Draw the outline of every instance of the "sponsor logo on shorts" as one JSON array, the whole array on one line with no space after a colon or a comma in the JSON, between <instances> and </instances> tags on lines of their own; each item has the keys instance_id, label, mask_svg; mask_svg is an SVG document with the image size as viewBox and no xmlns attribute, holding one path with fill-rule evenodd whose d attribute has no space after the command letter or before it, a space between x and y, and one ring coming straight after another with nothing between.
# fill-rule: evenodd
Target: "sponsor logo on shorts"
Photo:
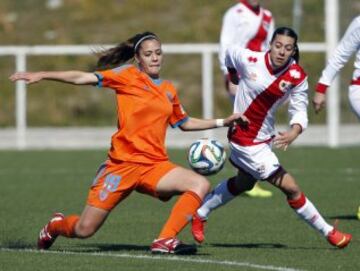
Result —
<instances>
[{"instance_id":1,"label":"sponsor logo on shorts","mask_svg":"<svg viewBox=\"0 0 360 271\"><path fill-rule=\"evenodd\" d=\"M265 173L265 170L266 168L264 164L263 164L258 167L256 168L258 169L256 169L258 173L263 174Z\"/></svg>"},{"instance_id":2,"label":"sponsor logo on shorts","mask_svg":"<svg viewBox=\"0 0 360 271\"><path fill-rule=\"evenodd\" d=\"M121 180L121 176L110 174L106 176L103 186L102 190L100 192L99 197L101 201L102 201L106 200L109 194L116 191L119 185Z\"/></svg>"}]
</instances>

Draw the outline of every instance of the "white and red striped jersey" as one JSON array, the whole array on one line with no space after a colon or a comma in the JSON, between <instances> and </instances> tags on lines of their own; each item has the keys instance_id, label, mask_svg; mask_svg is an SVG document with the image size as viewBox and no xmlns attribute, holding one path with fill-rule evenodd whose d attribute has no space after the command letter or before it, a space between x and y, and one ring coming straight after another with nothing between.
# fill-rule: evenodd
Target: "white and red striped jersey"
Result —
<instances>
[{"instance_id":1,"label":"white and red striped jersey","mask_svg":"<svg viewBox=\"0 0 360 271\"><path fill-rule=\"evenodd\" d=\"M288 100L289 101L288 110L290 121L290 125L297 124L301 125L302 129L306 129L308 122L307 112L308 98L307 90L308 86L307 75L299 65L292 58L289 62L282 70L274 72L270 63L270 52L256 52L236 46L231 46L226 52L225 63L227 67L236 69L241 78L235 98L234 105L234 113L242 113L251 121L247 128L236 126L229 130L229 140L243 146L247 146L254 145L271 140L274 135L275 112L279 106Z\"/></svg>"},{"instance_id":2,"label":"white and red striped jersey","mask_svg":"<svg viewBox=\"0 0 360 271\"><path fill-rule=\"evenodd\" d=\"M261 7L256 11L244 1L236 4L228 9L223 18L223 20L220 37L220 43L219 58L220 66L225 75L228 72L224 63L225 59L225 52L227 48L232 45L236 45L255 51L264 51L268 49L271 38L274 31L274 21L271 12Z\"/></svg>"},{"instance_id":3,"label":"white and red striped jersey","mask_svg":"<svg viewBox=\"0 0 360 271\"><path fill-rule=\"evenodd\" d=\"M353 73L352 84L360 85L360 15L359 17L354 18L349 26L337 47L334 53L329 60L325 68L322 72L322 76L319 80L319 84L330 86L332 82L338 73L348 61L352 55L356 52L356 58L354 64L355 69ZM323 87L318 85L316 90L320 92L325 92L324 86Z\"/></svg>"}]
</instances>

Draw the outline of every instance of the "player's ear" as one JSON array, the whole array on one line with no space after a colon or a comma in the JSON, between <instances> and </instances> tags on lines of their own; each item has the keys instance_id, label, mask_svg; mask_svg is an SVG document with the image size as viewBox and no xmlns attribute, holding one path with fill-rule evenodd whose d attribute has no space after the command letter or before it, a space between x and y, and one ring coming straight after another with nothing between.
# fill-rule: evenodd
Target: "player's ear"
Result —
<instances>
[{"instance_id":1,"label":"player's ear","mask_svg":"<svg viewBox=\"0 0 360 271\"><path fill-rule=\"evenodd\" d=\"M136 53L134 58L137 64L141 63L140 62L140 60L137 54Z\"/></svg>"}]
</instances>

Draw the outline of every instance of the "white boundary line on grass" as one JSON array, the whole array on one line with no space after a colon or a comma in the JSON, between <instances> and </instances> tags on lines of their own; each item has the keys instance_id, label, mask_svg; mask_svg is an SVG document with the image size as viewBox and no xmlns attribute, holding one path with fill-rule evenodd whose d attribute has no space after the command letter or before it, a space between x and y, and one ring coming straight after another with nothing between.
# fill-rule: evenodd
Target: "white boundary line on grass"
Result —
<instances>
[{"instance_id":1,"label":"white boundary line on grass","mask_svg":"<svg viewBox=\"0 0 360 271\"><path fill-rule=\"evenodd\" d=\"M298 269L283 267L279 267L268 265L264 265L254 264L246 262L228 261L220 261L208 259L197 259L186 256L164 256L142 255L120 254L109 253L99 252L86 253L82 252L62 251L43 251L32 249L21 249L1 248L0 251L9 252L24 252L42 254L40 253L57 254L73 255L86 256L111 257L118 258L141 259L152 260L175 261L192 263L207 264L222 265L243 267L247 267L257 269L267 270L284 271L303 271Z\"/></svg>"}]
</instances>

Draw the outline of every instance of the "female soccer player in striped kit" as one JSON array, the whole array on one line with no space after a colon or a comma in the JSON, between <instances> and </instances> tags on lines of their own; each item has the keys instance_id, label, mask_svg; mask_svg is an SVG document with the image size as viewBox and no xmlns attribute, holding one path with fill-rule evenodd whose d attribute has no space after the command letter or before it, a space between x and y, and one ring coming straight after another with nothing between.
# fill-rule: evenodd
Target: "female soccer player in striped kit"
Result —
<instances>
[{"instance_id":1,"label":"female soccer player in striped kit","mask_svg":"<svg viewBox=\"0 0 360 271\"><path fill-rule=\"evenodd\" d=\"M238 3L230 7L226 12L224 16L220 36L220 40L219 59L220 67L224 74L225 87L230 97L231 102L233 103L237 88L233 84L229 84L229 74L225 62L225 52L228 47L232 45L237 45L241 47L260 52L268 50L271 38L274 31L274 20L271 12L261 6L259 0L240 0ZM272 196L272 192L264 189L257 183L252 189L244 193L251 197L267 198Z\"/></svg>"},{"instance_id":2,"label":"female soccer player in striped kit","mask_svg":"<svg viewBox=\"0 0 360 271\"><path fill-rule=\"evenodd\" d=\"M298 216L317 230L333 245L340 248L344 247L351 241L351 235L343 233L327 223L312 203L303 193L292 176L282 167L276 155L271 149L272 141L276 147L286 149L307 126L308 121L307 114L308 97L307 92L308 87L307 76L298 63L299 55L296 33L292 29L282 26L275 31L270 44L270 50L266 52L256 52L236 46L229 47L226 54L226 65L231 76L231 82L238 84L239 89L236 94L234 106L234 112L244 114L244 122L229 128L229 136L231 150L230 161L238 170L238 174L221 182L205 199L203 204L198 210L192 221L192 232L195 239L199 242L204 241L204 224L211 211L225 204L241 193L252 188L257 179L266 181L278 188L286 195L288 204L294 209ZM278 107L287 100L289 101L290 129L274 136L274 115ZM242 79L238 82L238 73Z\"/></svg>"},{"instance_id":3,"label":"female soccer player in striped kit","mask_svg":"<svg viewBox=\"0 0 360 271\"><path fill-rule=\"evenodd\" d=\"M360 16L358 16L352 20L334 53L328 61L327 65L322 72L322 75L318 82L313 100L313 105L317 114L325 106L326 98L326 93L328 86L330 86L332 82L339 72L349 60L352 55L356 52L356 57L354 67L355 67L350 85L348 91L348 97L354 113L360 119ZM357 214L358 219L360 220L360 205Z\"/></svg>"},{"instance_id":4,"label":"female soccer player in striped kit","mask_svg":"<svg viewBox=\"0 0 360 271\"><path fill-rule=\"evenodd\" d=\"M230 88L227 68L225 64L225 52L228 47L232 45L237 45L241 47L249 49L253 51L265 51L268 49L271 38L274 31L274 20L271 12L268 10L260 6L260 0L240 0L238 3L230 7L226 12L223 18L222 26L220 36L219 61L221 70L223 71L227 90L231 96L235 97L236 92L236 88Z\"/></svg>"},{"instance_id":5,"label":"female soccer player in striped kit","mask_svg":"<svg viewBox=\"0 0 360 271\"><path fill-rule=\"evenodd\" d=\"M225 119L211 119L207 120L192 118L187 115L180 103L176 89L170 81L159 79L163 56L160 39L150 31L134 36L114 48L108 50L98 59L98 66L108 69L95 72L70 71L56 72L34 72L16 73L9 78L13 81L24 80L28 83L35 83L41 80L51 80L80 85L94 85L111 88L115 91L118 108L118 131L112 136L108 159L99 168L95 179L90 189L86 205L81 216L75 215L65 216L61 213L56 213L50 221L41 230L38 242L38 249L48 249L59 235L70 238L87 238L93 235L102 225L113 208L128 196L134 190L166 201L175 195L180 195L172 210L170 215L159 235L151 245L151 252L156 253L163 253L186 254L196 252L196 246L184 244L177 239L177 234L188 224L189 220L201 204L204 197L209 191L211 185L204 177L190 170L181 167L170 162L165 147L165 141L166 131L169 124L173 127L179 127L185 131L209 129L222 126L230 126L241 114L234 114ZM122 65L134 59L137 64Z\"/></svg>"}]
</instances>

